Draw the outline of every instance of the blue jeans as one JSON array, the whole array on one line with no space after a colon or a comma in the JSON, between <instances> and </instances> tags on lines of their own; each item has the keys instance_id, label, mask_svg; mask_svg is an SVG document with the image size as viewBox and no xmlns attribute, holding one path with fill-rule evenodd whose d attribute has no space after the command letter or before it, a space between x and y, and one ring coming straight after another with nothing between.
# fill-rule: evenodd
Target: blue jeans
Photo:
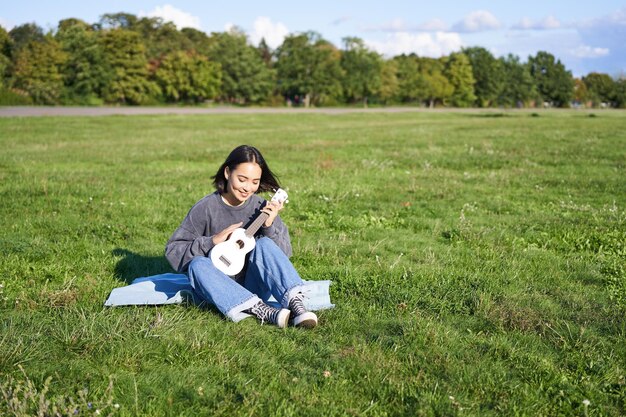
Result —
<instances>
[{"instance_id":1,"label":"blue jeans","mask_svg":"<svg viewBox=\"0 0 626 417\"><path fill-rule=\"evenodd\" d=\"M286 308L291 297L302 289L303 282L289 259L284 253L270 238L262 237L256 241L256 246L250 253L244 283L242 285L216 268L209 257L200 256L193 258L189 265L188 276L191 284L195 291L207 302L217 307L219 311L232 320L236 322L250 315L243 313L260 301L267 301L272 297Z\"/></svg>"}]
</instances>

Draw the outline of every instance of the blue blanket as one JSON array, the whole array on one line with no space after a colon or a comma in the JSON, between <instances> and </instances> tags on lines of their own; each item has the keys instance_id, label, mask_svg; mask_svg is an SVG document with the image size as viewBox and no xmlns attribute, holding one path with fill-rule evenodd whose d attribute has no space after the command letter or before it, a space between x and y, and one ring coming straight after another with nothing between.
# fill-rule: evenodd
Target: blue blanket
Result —
<instances>
[{"instance_id":1,"label":"blue blanket","mask_svg":"<svg viewBox=\"0 0 626 417\"><path fill-rule=\"evenodd\" d=\"M166 273L158 275L137 278L128 286L113 289L105 303L105 306L148 305L155 305L178 304L186 300L199 305L202 301L199 295L192 288L186 274ZM303 292L305 296L304 303L308 310L318 310L335 307L330 300L329 287L332 281L325 280L321 281L304 281L305 287ZM279 304L272 298L266 302L273 304Z\"/></svg>"}]
</instances>

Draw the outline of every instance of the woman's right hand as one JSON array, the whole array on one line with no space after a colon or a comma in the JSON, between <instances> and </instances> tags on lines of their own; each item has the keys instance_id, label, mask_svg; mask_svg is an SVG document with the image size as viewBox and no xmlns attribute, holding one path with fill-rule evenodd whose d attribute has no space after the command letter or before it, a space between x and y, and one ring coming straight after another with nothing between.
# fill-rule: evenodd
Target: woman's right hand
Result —
<instances>
[{"instance_id":1,"label":"woman's right hand","mask_svg":"<svg viewBox=\"0 0 626 417\"><path fill-rule=\"evenodd\" d=\"M232 232L243 225L243 221L238 223L234 224L227 227L227 228L216 234L212 237L212 242L213 240L214 245L216 245L225 241L226 241Z\"/></svg>"}]
</instances>

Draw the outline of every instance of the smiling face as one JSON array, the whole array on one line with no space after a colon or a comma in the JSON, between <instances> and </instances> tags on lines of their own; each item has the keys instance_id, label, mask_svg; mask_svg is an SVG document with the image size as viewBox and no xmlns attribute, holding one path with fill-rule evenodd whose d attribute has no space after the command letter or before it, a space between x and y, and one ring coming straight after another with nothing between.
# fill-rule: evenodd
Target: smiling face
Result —
<instances>
[{"instance_id":1,"label":"smiling face","mask_svg":"<svg viewBox=\"0 0 626 417\"><path fill-rule=\"evenodd\" d=\"M260 183L262 173L262 169L257 163L251 162L247 162L237 165L232 171L226 166L224 173L227 181L226 192L223 196L229 205L237 206L243 203L253 194L258 190Z\"/></svg>"}]
</instances>

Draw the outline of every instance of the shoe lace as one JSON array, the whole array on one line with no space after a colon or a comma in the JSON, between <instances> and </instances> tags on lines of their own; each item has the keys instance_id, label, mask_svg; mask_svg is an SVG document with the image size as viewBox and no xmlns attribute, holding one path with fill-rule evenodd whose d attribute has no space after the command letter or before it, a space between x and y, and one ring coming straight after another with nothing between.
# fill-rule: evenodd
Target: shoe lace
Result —
<instances>
[{"instance_id":1,"label":"shoe lace","mask_svg":"<svg viewBox=\"0 0 626 417\"><path fill-rule=\"evenodd\" d=\"M302 293L298 293L290 299L289 304L289 308L295 316L299 316L307 311L305 307L303 302L304 296Z\"/></svg>"},{"instance_id":2,"label":"shoe lace","mask_svg":"<svg viewBox=\"0 0 626 417\"><path fill-rule=\"evenodd\" d=\"M260 302L253 306L250 310L250 312L260 319L262 325L266 321L270 323L277 323L277 315L280 311L262 302Z\"/></svg>"}]
</instances>

